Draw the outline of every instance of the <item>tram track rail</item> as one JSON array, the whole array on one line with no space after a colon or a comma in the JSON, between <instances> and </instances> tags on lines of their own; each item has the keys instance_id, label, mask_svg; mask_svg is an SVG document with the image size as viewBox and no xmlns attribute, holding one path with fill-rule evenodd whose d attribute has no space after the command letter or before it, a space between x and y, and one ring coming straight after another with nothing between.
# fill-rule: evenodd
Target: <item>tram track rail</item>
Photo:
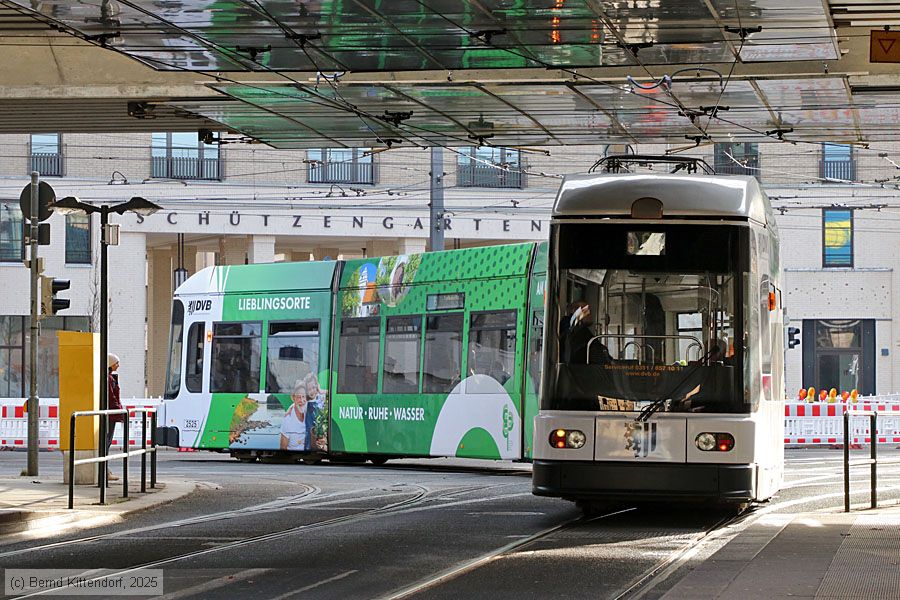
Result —
<instances>
[{"instance_id":1,"label":"tram track rail","mask_svg":"<svg viewBox=\"0 0 900 600\"><path fill-rule=\"evenodd\" d=\"M515 541L466 561L439 573L382 597L378 600L399 600L404 599L442 584L450 580L475 570L484 565L524 548L537 541L568 528L594 521L612 517L636 510L635 506L610 512L606 514L588 517L581 516L550 527L519 540Z\"/></svg>"},{"instance_id":2,"label":"tram track rail","mask_svg":"<svg viewBox=\"0 0 900 600\"><path fill-rule=\"evenodd\" d=\"M304 524L284 530L251 536L211 547L154 560L120 569L115 569L98 577L91 577L92 571L87 570L81 575L85 580L93 581L125 575L144 569L158 568L178 562L259 543L268 542L300 533L338 525L349 525L370 519L390 515L397 515L420 510L434 510L449 506L496 500L496 497L461 500L454 499L449 502L436 502L444 497L484 490L486 486L457 486L437 493L425 486L402 484L408 488L416 489L396 490L389 494L375 496L379 498L401 495L412 496L386 505L349 514ZM45 545L40 547L23 549L0 554L0 558L66 546L78 542L90 542L122 536L128 532L114 533ZM184 525L212 521L210 517L223 518L220 514L178 521ZM156 530L169 527L168 523L129 531L133 534L139 531ZM344 498L337 501L331 500L330 504L359 501L359 498ZM46 592L34 592L21 598L43 595ZM501 499L524 495L517 493L498 497ZM264 514L265 511L254 511L253 514ZM339 494L359 493L359 490ZM231 513L241 511L225 511Z\"/></svg>"}]
</instances>

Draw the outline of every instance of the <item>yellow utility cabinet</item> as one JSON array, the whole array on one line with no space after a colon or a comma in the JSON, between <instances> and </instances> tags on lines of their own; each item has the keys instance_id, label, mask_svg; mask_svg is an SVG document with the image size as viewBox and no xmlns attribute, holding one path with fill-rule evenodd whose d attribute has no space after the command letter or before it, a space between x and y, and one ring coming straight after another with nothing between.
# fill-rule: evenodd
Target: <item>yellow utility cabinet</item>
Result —
<instances>
[{"instance_id":1,"label":"yellow utility cabinet","mask_svg":"<svg viewBox=\"0 0 900 600\"><path fill-rule=\"evenodd\" d=\"M99 335L94 333L58 331L59 369L59 406L60 448L66 454L64 480L68 483L68 452L72 450L72 443L70 439L70 425L72 412L99 410L99 392L98 385L101 363L99 353ZM99 428L99 417L79 417L76 422L76 459L87 458L97 456ZM96 484L97 467L95 463L75 466L75 484Z\"/></svg>"}]
</instances>

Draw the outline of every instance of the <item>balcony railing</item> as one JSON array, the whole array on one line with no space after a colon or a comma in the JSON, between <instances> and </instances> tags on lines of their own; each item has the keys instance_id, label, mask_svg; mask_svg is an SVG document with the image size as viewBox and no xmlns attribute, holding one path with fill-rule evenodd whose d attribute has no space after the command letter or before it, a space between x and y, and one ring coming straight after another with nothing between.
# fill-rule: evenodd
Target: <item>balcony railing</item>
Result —
<instances>
[{"instance_id":1,"label":"balcony railing","mask_svg":"<svg viewBox=\"0 0 900 600\"><path fill-rule=\"evenodd\" d=\"M152 157L151 177L190 180L217 180L221 179L220 159L216 158L176 157Z\"/></svg>"},{"instance_id":2,"label":"balcony railing","mask_svg":"<svg viewBox=\"0 0 900 600\"><path fill-rule=\"evenodd\" d=\"M525 177L518 166L512 167L508 170L478 164L474 165L457 165L457 185L461 187L515 188L523 188L525 184Z\"/></svg>"},{"instance_id":3,"label":"balcony railing","mask_svg":"<svg viewBox=\"0 0 900 600\"><path fill-rule=\"evenodd\" d=\"M724 161L716 161L715 166L715 170L717 174L726 175L743 175L759 177L761 174L759 167L758 157L755 156L742 158L736 157L743 164L738 164L730 160Z\"/></svg>"},{"instance_id":4,"label":"balcony railing","mask_svg":"<svg viewBox=\"0 0 900 600\"><path fill-rule=\"evenodd\" d=\"M855 162L852 160L821 160L819 164L819 176L824 179L828 179L852 181L856 179L856 173Z\"/></svg>"},{"instance_id":5,"label":"balcony railing","mask_svg":"<svg viewBox=\"0 0 900 600\"><path fill-rule=\"evenodd\" d=\"M335 163L315 163L310 165L309 172L309 183L336 183L359 184L374 184L374 174L373 163L369 162L337 162Z\"/></svg>"},{"instance_id":6,"label":"balcony railing","mask_svg":"<svg viewBox=\"0 0 900 600\"><path fill-rule=\"evenodd\" d=\"M58 153L32 153L30 162L31 166L31 171L37 171L43 176L62 176L62 156Z\"/></svg>"}]
</instances>

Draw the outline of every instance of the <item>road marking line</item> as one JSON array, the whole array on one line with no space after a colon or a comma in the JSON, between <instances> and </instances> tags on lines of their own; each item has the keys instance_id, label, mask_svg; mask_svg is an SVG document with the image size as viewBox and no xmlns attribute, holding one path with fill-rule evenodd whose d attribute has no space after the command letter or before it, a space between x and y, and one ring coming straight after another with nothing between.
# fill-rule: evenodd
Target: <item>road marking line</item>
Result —
<instances>
[{"instance_id":1,"label":"road marking line","mask_svg":"<svg viewBox=\"0 0 900 600\"><path fill-rule=\"evenodd\" d=\"M270 599L271 600L283 600L321 586L347 577L357 572L357 570L351 570L340 574L320 581L278 596Z\"/></svg>"},{"instance_id":2,"label":"road marking line","mask_svg":"<svg viewBox=\"0 0 900 600\"><path fill-rule=\"evenodd\" d=\"M175 600L191 596L200 593L215 590L237 582L249 579L257 575L264 574L273 569L248 569L234 574L220 577L201 584L182 589L172 593L161 596L159 600Z\"/></svg>"}]
</instances>

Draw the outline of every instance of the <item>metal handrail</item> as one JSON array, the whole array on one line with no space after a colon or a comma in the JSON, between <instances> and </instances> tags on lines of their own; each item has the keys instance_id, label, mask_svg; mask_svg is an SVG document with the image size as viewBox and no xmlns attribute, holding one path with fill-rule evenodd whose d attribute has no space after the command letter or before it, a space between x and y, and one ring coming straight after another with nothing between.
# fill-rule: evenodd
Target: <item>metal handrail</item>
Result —
<instances>
[{"instance_id":1,"label":"metal handrail","mask_svg":"<svg viewBox=\"0 0 900 600\"><path fill-rule=\"evenodd\" d=\"M592 337L587 343L586 362L590 363L590 351L591 345L595 341L602 338L625 339L631 338L652 339L686 339L700 344L702 349L702 344L699 339L693 336L685 335L647 335L625 334L603 334ZM655 363L655 351L653 359Z\"/></svg>"},{"instance_id":2,"label":"metal handrail","mask_svg":"<svg viewBox=\"0 0 900 600\"><path fill-rule=\"evenodd\" d=\"M133 408L131 409L113 409L90 411L76 411L72 413L70 420L69 476L68 509L74 509L74 483L75 475L74 470L76 465L96 463L106 463L113 459L123 458L123 497L128 497L128 457L141 455L141 492L146 493L146 455L151 453L151 488L155 488L156 482L156 458L157 446L156 442L157 414L157 408ZM124 426L124 452L106 455L106 440L100 440L100 456L84 459L75 460L76 436L76 421L77 417L94 416L99 416L104 419L108 430L108 421L109 415L126 414L126 420ZM130 444L128 421L127 415L132 412L142 413L142 431L141 450L129 451ZM100 486L100 504L105 505L106 489L106 469L102 468L98 478ZM151 448L147 449L147 417L149 413L151 420Z\"/></svg>"},{"instance_id":3,"label":"metal handrail","mask_svg":"<svg viewBox=\"0 0 900 600\"><path fill-rule=\"evenodd\" d=\"M879 413L875 411L855 410L845 410L843 415L844 421L844 506L845 512L850 512L850 466L857 466L870 465L870 508L877 508L877 464L900 464L900 460L877 460L877 420ZM869 436L870 444L870 458L856 461L851 463L849 452L851 443L850 432L850 417L868 416L870 420Z\"/></svg>"}]
</instances>

